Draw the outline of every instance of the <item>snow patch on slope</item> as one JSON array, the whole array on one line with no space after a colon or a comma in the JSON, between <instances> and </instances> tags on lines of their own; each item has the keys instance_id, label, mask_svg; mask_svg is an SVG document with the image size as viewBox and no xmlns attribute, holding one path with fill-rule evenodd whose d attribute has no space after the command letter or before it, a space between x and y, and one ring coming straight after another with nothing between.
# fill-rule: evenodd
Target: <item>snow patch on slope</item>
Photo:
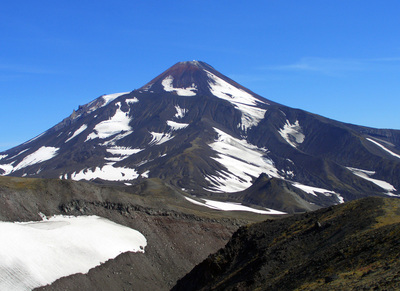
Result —
<instances>
[{"instance_id":1,"label":"snow patch on slope","mask_svg":"<svg viewBox=\"0 0 400 291\"><path fill-rule=\"evenodd\" d=\"M151 136L152 134L152 139L149 143L149 145L153 146L154 145L159 145L168 141L172 139L174 137L169 133L162 133L150 132Z\"/></svg>"},{"instance_id":2,"label":"snow patch on slope","mask_svg":"<svg viewBox=\"0 0 400 291\"><path fill-rule=\"evenodd\" d=\"M94 170L90 169L84 169L77 173L73 172L70 179L79 181L80 180L85 180L90 181L96 179L96 178L108 181L121 181L134 180L139 176L135 169L128 168L122 167L113 167L113 163L109 163L101 167L96 167Z\"/></svg>"},{"instance_id":3,"label":"snow patch on slope","mask_svg":"<svg viewBox=\"0 0 400 291\"><path fill-rule=\"evenodd\" d=\"M257 209L242 205L241 203L225 202L217 201L206 199L200 199L204 201L204 203L190 198L189 197L185 197L185 199L194 204L207 207L213 209L224 211L243 211L256 213L261 214L285 214L287 213L271 209L265 208L267 210L263 210Z\"/></svg>"},{"instance_id":4,"label":"snow patch on slope","mask_svg":"<svg viewBox=\"0 0 400 291\"><path fill-rule=\"evenodd\" d=\"M196 94L197 88L195 84L192 84L192 87L184 88L177 88L173 87L173 77L169 75L162 81L162 85L163 85L165 91L170 92L175 92L177 95L182 96L195 96Z\"/></svg>"},{"instance_id":5,"label":"snow patch on slope","mask_svg":"<svg viewBox=\"0 0 400 291\"><path fill-rule=\"evenodd\" d=\"M375 141L370 138L367 138L367 140L373 143L381 148L385 151L389 153L390 154L395 157L400 158L400 155L397 154L391 151L379 143Z\"/></svg>"},{"instance_id":6,"label":"snow patch on slope","mask_svg":"<svg viewBox=\"0 0 400 291\"><path fill-rule=\"evenodd\" d=\"M26 167L46 161L51 159L57 155L57 152L60 148L43 146L33 153L26 156L19 164L14 167L13 165L15 161L9 164L4 165L0 165L0 169L3 169L4 172L3 175L7 175L11 173Z\"/></svg>"},{"instance_id":7,"label":"snow patch on slope","mask_svg":"<svg viewBox=\"0 0 400 291\"><path fill-rule=\"evenodd\" d=\"M172 130L174 131L186 128L189 124L184 123L180 123L173 121L168 120L167 123L167 124L171 129Z\"/></svg>"},{"instance_id":8,"label":"snow patch on slope","mask_svg":"<svg viewBox=\"0 0 400 291\"><path fill-rule=\"evenodd\" d=\"M242 112L242 117L241 124L237 125L245 131L251 127L257 125L264 117L266 110L256 107L260 103L268 104L263 102L247 92L232 85L213 74L207 71L206 72L208 76L211 81L209 84L210 90L213 95L217 97L228 101L232 103L236 108Z\"/></svg>"},{"instance_id":9,"label":"snow patch on slope","mask_svg":"<svg viewBox=\"0 0 400 291\"><path fill-rule=\"evenodd\" d=\"M107 138L124 131L131 131L132 128L129 125L130 119L129 115L129 111L125 112L121 110L121 103L117 102L115 105L118 107L114 115L108 120L103 121L97 124L94 128L94 132L88 135L86 141L97 138L103 139Z\"/></svg>"},{"instance_id":10,"label":"snow patch on slope","mask_svg":"<svg viewBox=\"0 0 400 291\"><path fill-rule=\"evenodd\" d=\"M345 167L348 169L354 174L377 185L388 192L386 194L393 196L391 195L398 196L389 192L393 191L397 191L395 187L389 183L385 181L371 178L371 176L375 174L376 173L375 171L371 171L360 169L349 167Z\"/></svg>"},{"instance_id":11,"label":"snow patch on slope","mask_svg":"<svg viewBox=\"0 0 400 291\"><path fill-rule=\"evenodd\" d=\"M66 143L68 142L77 136L85 130L87 129L87 125L85 124L83 124L79 129L75 131L73 135L64 142Z\"/></svg>"},{"instance_id":12,"label":"snow patch on slope","mask_svg":"<svg viewBox=\"0 0 400 291\"><path fill-rule=\"evenodd\" d=\"M133 104L139 102L139 101L135 96L134 98L128 99L127 99L124 101L128 104Z\"/></svg>"},{"instance_id":13,"label":"snow patch on slope","mask_svg":"<svg viewBox=\"0 0 400 291\"><path fill-rule=\"evenodd\" d=\"M302 132L302 128L300 127L298 119L294 124L292 124L287 120L286 119L286 123L283 128L279 130L279 134L292 146L296 148L300 144L304 142L305 136Z\"/></svg>"},{"instance_id":14,"label":"snow patch on slope","mask_svg":"<svg viewBox=\"0 0 400 291\"><path fill-rule=\"evenodd\" d=\"M125 147L116 146L105 149L107 152L117 157L105 157L105 160L112 161L116 162L121 161L129 157L130 156L135 154L143 150L144 149L134 149L130 147Z\"/></svg>"},{"instance_id":15,"label":"snow patch on slope","mask_svg":"<svg viewBox=\"0 0 400 291\"><path fill-rule=\"evenodd\" d=\"M182 108L181 109L179 105L176 105L175 108L177 112L175 115L176 118L183 118L186 114L189 111L186 109Z\"/></svg>"},{"instance_id":16,"label":"snow patch on slope","mask_svg":"<svg viewBox=\"0 0 400 291\"><path fill-rule=\"evenodd\" d=\"M109 220L96 216L85 216L75 217L58 215L42 221L13 223L9 222L0 222L0 232L5 239L0 239L0 290L29 290L49 284L62 277L78 273L86 273L91 269L125 252L144 252L144 248L147 244L146 238L138 231L115 223Z\"/></svg>"},{"instance_id":17,"label":"snow patch on slope","mask_svg":"<svg viewBox=\"0 0 400 291\"><path fill-rule=\"evenodd\" d=\"M123 95L129 94L129 92L123 92L121 93L115 93L101 96L104 101L104 102L101 107L103 107L107 105L113 101L117 98Z\"/></svg>"},{"instance_id":18,"label":"snow patch on slope","mask_svg":"<svg viewBox=\"0 0 400 291\"><path fill-rule=\"evenodd\" d=\"M339 194L333 191L321 188L310 186L304 185L297 182L293 182L292 185L302 190L307 193L318 197L318 194L322 194L326 196L330 196L335 195L340 203L344 203L344 201L343 197Z\"/></svg>"},{"instance_id":19,"label":"snow patch on slope","mask_svg":"<svg viewBox=\"0 0 400 291\"><path fill-rule=\"evenodd\" d=\"M217 157L212 157L214 159L226 168L226 170L219 170L216 175L206 175L204 178L212 184L207 190L217 192L234 192L241 191L251 186L253 179L258 177L263 172L272 177L281 178L275 166L273 161L266 156L268 150L260 148L248 143L246 140L237 139L218 129L214 127L214 129L218 134L218 140L208 145L217 153Z\"/></svg>"}]
</instances>

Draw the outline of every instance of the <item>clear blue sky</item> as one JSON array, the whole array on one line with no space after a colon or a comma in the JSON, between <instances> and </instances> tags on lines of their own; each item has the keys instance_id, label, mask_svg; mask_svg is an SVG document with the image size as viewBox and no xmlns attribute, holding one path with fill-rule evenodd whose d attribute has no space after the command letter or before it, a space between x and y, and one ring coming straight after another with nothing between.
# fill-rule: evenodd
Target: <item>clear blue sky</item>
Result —
<instances>
[{"instance_id":1,"label":"clear blue sky","mask_svg":"<svg viewBox=\"0 0 400 291\"><path fill-rule=\"evenodd\" d=\"M92 1L16 0L2 2L0 9L0 151L13 147L45 131L71 114L72 110L104 94L130 91L141 86L178 61L195 60L205 61L217 69L260 95L280 103L342 121L371 127L400 129L400 0L375 1L365 0L326 0L202 1Z\"/></svg>"}]
</instances>

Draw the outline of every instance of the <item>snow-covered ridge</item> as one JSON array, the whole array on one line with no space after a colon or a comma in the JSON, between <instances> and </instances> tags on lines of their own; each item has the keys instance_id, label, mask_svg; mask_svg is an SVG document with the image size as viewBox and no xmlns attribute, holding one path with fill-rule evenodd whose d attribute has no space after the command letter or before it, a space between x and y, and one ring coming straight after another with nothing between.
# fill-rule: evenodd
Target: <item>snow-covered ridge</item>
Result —
<instances>
[{"instance_id":1,"label":"snow-covered ridge","mask_svg":"<svg viewBox=\"0 0 400 291\"><path fill-rule=\"evenodd\" d=\"M3 155L0 155L0 160L7 157L9 155L7 154Z\"/></svg>"},{"instance_id":2,"label":"snow-covered ridge","mask_svg":"<svg viewBox=\"0 0 400 291\"><path fill-rule=\"evenodd\" d=\"M193 85L191 87L183 88L177 88L173 87L173 80L174 78L170 75L169 74L162 82L162 86L163 86L165 91L170 92L175 92L177 95L182 96L195 96L197 93L197 88L195 84L191 84Z\"/></svg>"},{"instance_id":3,"label":"snow-covered ridge","mask_svg":"<svg viewBox=\"0 0 400 291\"><path fill-rule=\"evenodd\" d=\"M304 142L305 136L302 132L302 129L300 125L298 120L293 124L290 123L287 119L286 122L283 128L279 130L279 134L292 146L296 148L300 144Z\"/></svg>"},{"instance_id":4,"label":"snow-covered ridge","mask_svg":"<svg viewBox=\"0 0 400 291\"><path fill-rule=\"evenodd\" d=\"M395 157L400 158L400 155L397 154L391 151L379 143L370 138L367 138L367 140L373 143L378 146L382 149L390 154Z\"/></svg>"},{"instance_id":5,"label":"snow-covered ridge","mask_svg":"<svg viewBox=\"0 0 400 291\"><path fill-rule=\"evenodd\" d=\"M213 158L227 169L218 171L216 175L208 175L204 177L212 185L206 190L217 192L235 192L244 190L252 185L252 180L257 177L262 173L266 173L268 176L281 178L272 160L267 157L267 150L258 147L248 143L245 139L242 140L235 138L216 128L213 129L218 133L218 139L209 145L214 151L218 153L216 158Z\"/></svg>"},{"instance_id":6,"label":"snow-covered ridge","mask_svg":"<svg viewBox=\"0 0 400 291\"><path fill-rule=\"evenodd\" d=\"M47 219L44 215L44 221L21 222L23 223L0 222L0 231L5 239L0 239L0 290L29 290L49 284L62 277L78 273L86 273L91 269L125 252L144 252L144 248L147 244L146 238L138 231L115 223L109 220L96 216L83 216L75 217L58 215Z\"/></svg>"},{"instance_id":7,"label":"snow-covered ridge","mask_svg":"<svg viewBox=\"0 0 400 291\"><path fill-rule=\"evenodd\" d=\"M49 160L56 156L59 149L60 148L42 146L36 151L26 156L19 164L14 167L13 165L15 162L14 160L11 164L6 164L0 165L0 169L3 169L5 173L3 173L3 175L7 175L23 168Z\"/></svg>"},{"instance_id":8,"label":"snow-covered ridge","mask_svg":"<svg viewBox=\"0 0 400 291\"><path fill-rule=\"evenodd\" d=\"M264 117L266 110L261 108L258 108L257 105L261 103L268 104L256 98L252 95L243 90L236 87L223 80L210 72L206 71L208 76L211 81L209 81L209 87L212 94L217 97L228 101L232 103L236 108L242 112L241 124L237 125L245 131L251 127L257 125Z\"/></svg>"},{"instance_id":9,"label":"snow-covered ridge","mask_svg":"<svg viewBox=\"0 0 400 291\"><path fill-rule=\"evenodd\" d=\"M187 197L185 197L185 199L194 204L207 207L213 209L224 211L244 211L256 213L261 214L278 215L285 214L287 213L271 209L265 208L265 210L256 209L251 207L245 206L239 203L225 202L218 201L206 199L200 199L204 201L205 202L200 202L194 199Z\"/></svg>"}]
</instances>

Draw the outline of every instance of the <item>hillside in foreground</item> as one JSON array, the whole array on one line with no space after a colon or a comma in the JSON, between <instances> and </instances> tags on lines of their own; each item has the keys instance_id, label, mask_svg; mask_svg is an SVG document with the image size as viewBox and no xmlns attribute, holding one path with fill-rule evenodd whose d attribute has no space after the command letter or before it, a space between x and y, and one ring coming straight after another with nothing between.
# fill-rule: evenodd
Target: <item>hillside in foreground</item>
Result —
<instances>
[{"instance_id":1,"label":"hillside in foreground","mask_svg":"<svg viewBox=\"0 0 400 291\"><path fill-rule=\"evenodd\" d=\"M172 290L400 290L400 199L366 198L312 212L273 221L267 221L240 228L225 247L209 257L196 267L175 286Z\"/></svg>"}]
</instances>

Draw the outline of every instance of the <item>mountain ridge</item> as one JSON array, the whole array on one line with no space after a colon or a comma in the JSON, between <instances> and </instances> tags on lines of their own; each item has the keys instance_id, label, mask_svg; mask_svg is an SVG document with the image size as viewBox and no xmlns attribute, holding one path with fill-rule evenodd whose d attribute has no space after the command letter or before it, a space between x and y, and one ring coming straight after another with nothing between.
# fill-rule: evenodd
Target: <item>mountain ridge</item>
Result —
<instances>
[{"instance_id":1,"label":"mountain ridge","mask_svg":"<svg viewBox=\"0 0 400 291\"><path fill-rule=\"evenodd\" d=\"M283 192L290 188L297 204L288 207L282 204L278 210L303 211L336 204L371 195L386 196L398 196L400 187L400 130L376 129L343 123L298 109L294 109L266 99L250 91L203 62L192 61L177 63L140 88L131 92L104 95L83 106L61 122L42 134L19 146L0 154L0 174L24 177L36 177L94 181L103 184L129 186L150 178L158 178L179 189L184 189L188 195L231 200L241 203L257 203L262 206L268 203L244 194L263 173L273 179L281 179L285 183L277 183ZM268 197L268 193L253 194L259 197Z\"/></svg>"}]
</instances>

